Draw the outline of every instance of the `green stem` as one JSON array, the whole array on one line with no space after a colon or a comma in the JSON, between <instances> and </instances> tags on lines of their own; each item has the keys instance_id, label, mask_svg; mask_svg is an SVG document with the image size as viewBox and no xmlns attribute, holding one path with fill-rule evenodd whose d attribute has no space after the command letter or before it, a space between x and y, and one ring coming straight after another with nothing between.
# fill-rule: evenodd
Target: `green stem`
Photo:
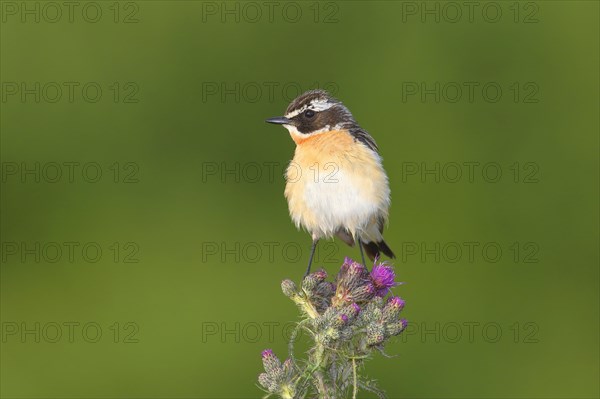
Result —
<instances>
[{"instance_id":1,"label":"green stem","mask_svg":"<svg viewBox=\"0 0 600 399\"><path fill-rule=\"evenodd\" d=\"M317 381L317 390L319 394L319 398L324 399L328 399L330 398L323 376L322 370L326 370L327 357L324 355L325 351L325 347L322 345L317 343L315 348L314 361L314 374Z\"/></svg>"},{"instance_id":2,"label":"green stem","mask_svg":"<svg viewBox=\"0 0 600 399\"><path fill-rule=\"evenodd\" d=\"M356 362L355 358L352 358L353 372L353 399L356 399L357 395L358 387L357 381Z\"/></svg>"},{"instance_id":3,"label":"green stem","mask_svg":"<svg viewBox=\"0 0 600 399\"><path fill-rule=\"evenodd\" d=\"M328 396L327 388L324 381L322 373L320 371L315 373L315 376L318 382L317 389L319 393L319 398L322 399L329 399L329 394Z\"/></svg>"}]
</instances>

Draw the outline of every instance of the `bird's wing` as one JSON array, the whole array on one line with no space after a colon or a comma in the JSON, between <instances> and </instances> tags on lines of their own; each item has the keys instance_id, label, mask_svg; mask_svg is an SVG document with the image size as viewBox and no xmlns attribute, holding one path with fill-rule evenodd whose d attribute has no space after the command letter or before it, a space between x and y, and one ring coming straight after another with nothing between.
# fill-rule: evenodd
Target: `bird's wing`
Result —
<instances>
[{"instance_id":1,"label":"bird's wing","mask_svg":"<svg viewBox=\"0 0 600 399\"><path fill-rule=\"evenodd\" d=\"M378 148L376 143L372 136L368 132L363 129L359 127L354 127L349 130L354 139L360 142L376 153L378 153Z\"/></svg>"}]
</instances>

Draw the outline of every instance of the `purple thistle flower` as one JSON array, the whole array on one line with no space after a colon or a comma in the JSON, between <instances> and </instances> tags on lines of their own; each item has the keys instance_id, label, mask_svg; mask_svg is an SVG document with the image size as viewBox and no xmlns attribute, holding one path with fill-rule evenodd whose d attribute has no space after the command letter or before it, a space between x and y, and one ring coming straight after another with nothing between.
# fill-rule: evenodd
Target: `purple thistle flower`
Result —
<instances>
[{"instance_id":1,"label":"purple thistle flower","mask_svg":"<svg viewBox=\"0 0 600 399\"><path fill-rule=\"evenodd\" d=\"M262 358L264 359L268 357L275 356L272 350L273 349L266 349L262 351Z\"/></svg>"},{"instance_id":2,"label":"purple thistle flower","mask_svg":"<svg viewBox=\"0 0 600 399\"><path fill-rule=\"evenodd\" d=\"M357 314L359 313L361 309L359 305L355 303L354 302L351 306L353 307Z\"/></svg>"},{"instance_id":3,"label":"purple thistle flower","mask_svg":"<svg viewBox=\"0 0 600 399\"><path fill-rule=\"evenodd\" d=\"M344 324L348 322L348 316L344 314L341 315L341 320L342 320Z\"/></svg>"},{"instance_id":4,"label":"purple thistle flower","mask_svg":"<svg viewBox=\"0 0 600 399\"><path fill-rule=\"evenodd\" d=\"M392 267L384 264L375 264L371 272L371 279L376 289L376 295L380 297L384 297L388 293L390 289L398 284L394 281L395 277L395 273Z\"/></svg>"}]
</instances>

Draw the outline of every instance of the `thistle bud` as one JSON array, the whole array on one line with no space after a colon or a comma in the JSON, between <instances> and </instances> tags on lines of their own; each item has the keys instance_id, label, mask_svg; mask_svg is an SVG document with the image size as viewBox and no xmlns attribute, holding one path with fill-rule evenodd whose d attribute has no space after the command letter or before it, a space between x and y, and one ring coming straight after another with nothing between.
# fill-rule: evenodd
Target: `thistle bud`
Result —
<instances>
[{"instance_id":1,"label":"thistle bud","mask_svg":"<svg viewBox=\"0 0 600 399\"><path fill-rule=\"evenodd\" d=\"M378 313L377 315L375 311L380 311L378 307L372 302L375 298L365 305L358 314L357 320L362 324L368 324L374 322L379 321Z\"/></svg>"},{"instance_id":2,"label":"thistle bud","mask_svg":"<svg viewBox=\"0 0 600 399\"><path fill-rule=\"evenodd\" d=\"M335 292L335 284L330 282L322 281L317 287L316 291L317 295L318 295L324 298L330 299L333 295Z\"/></svg>"},{"instance_id":3,"label":"thistle bud","mask_svg":"<svg viewBox=\"0 0 600 399\"><path fill-rule=\"evenodd\" d=\"M271 387L273 382L272 380L267 373L261 373L258 378L258 380L261 386L266 389L272 392L271 389Z\"/></svg>"},{"instance_id":4,"label":"thistle bud","mask_svg":"<svg viewBox=\"0 0 600 399\"><path fill-rule=\"evenodd\" d=\"M314 290L320 282L319 277L314 274L316 273L311 273L304 278L302 282L302 288L305 292L310 293Z\"/></svg>"},{"instance_id":5,"label":"thistle bud","mask_svg":"<svg viewBox=\"0 0 600 399\"><path fill-rule=\"evenodd\" d=\"M389 336L395 336L400 334L406 327L408 323L406 319L400 319L402 320L392 323L388 324L386 327L386 331Z\"/></svg>"},{"instance_id":6,"label":"thistle bud","mask_svg":"<svg viewBox=\"0 0 600 399\"><path fill-rule=\"evenodd\" d=\"M403 300L399 297L394 296L393 298L392 296L388 302L389 307L390 306L398 309L401 310L404 308L405 302L404 300Z\"/></svg>"},{"instance_id":7,"label":"thistle bud","mask_svg":"<svg viewBox=\"0 0 600 399\"><path fill-rule=\"evenodd\" d=\"M325 281L325 280L328 276L327 272L323 269L320 269L312 273L320 282Z\"/></svg>"},{"instance_id":8,"label":"thistle bud","mask_svg":"<svg viewBox=\"0 0 600 399\"><path fill-rule=\"evenodd\" d=\"M387 322L391 322L397 320L398 317L401 311L404 307L405 302L401 298L394 296L389 299L387 303L383 309L383 319Z\"/></svg>"},{"instance_id":9,"label":"thistle bud","mask_svg":"<svg viewBox=\"0 0 600 399\"><path fill-rule=\"evenodd\" d=\"M383 342L385 338L385 330L383 325L379 323L372 323L367 326L367 334L366 336L368 345L371 346L377 345Z\"/></svg>"},{"instance_id":10,"label":"thistle bud","mask_svg":"<svg viewBox=\"0 0 600 399\"><path fill-rule=\"evenodd\" d=\"M357 262L353 262L350 266L347 272L350 278L354 278L361 279L365 278L367 276L368 272L365 266Z\"/></svg>"},{"instance_id":11,"label":"thistle bud","mask_svg":"<svg viewBox=\"0 0 600 399\"><path fill-rule=\"evenodd\" d=\"M345 258L344 264L342 266L337 276L338 287L341 286L347 289L351 289L357 286L364 284L365 281L368 280L368 271L364 266L357 262L349 258Z\"/></svg>"},{"instance_id":12,"label":"thistle bud","mask_svg":"<svg viewBox=\"0 0 600 399\"><path fill-rule=\"evenodd\" d=\"M341 313L345 316L350 320L354 320L359 313L360 311L360 306L355 303L350 304L352 305L347 306L342 309Z\"/></svg>"},{"instance_id":13,"label":"thistle bud","mask_svg":"<svg viewBox=\"0 0 600 399\"><path fill-rule=\"evenodd\" d=\"M264 368L267 374L271 376L279 374L281 370L281 364L280 360L276 357L271 349L267 349L262 352L262 359Z\"/></svg>"},{"instance_id":14,"label":"thistle bud","mask_svg":"<svg viewBox=\"0 0 600 399\"><path fill-rule=\"evenodd\" d=\"M281 286L283 292L286 296L291 298L292 297L296 295L297 295L297 288L296 284L292 281L288 279L282 281Z\"/></svg>"},{"instance_id":15,"label":"thistle bud","mask_svg":"<svg viewBox=\"0 0 600 399\"><path fill-rule=\"evenodd\" d=\"M286 375L290 375L292 374L294 369L294 365L292 360L288 358L288 359L285 360L283 364L283 370Z\"/></svg>"},{"instance_id":16,"label":"thistle bud","mask_svg":"<svg viewBox=\"0 0 600 399\"><path fill-rule=\"evenodd\" d=\"M352 301L358 303L367 301L375 296L376 290L374 286L370 282L365 284L351 289L349 297Z\"/></svg>"},{"instance_id":17,"label":"thistle bud","mask_svg":"<svg viewBox=\"0 0 600 399\"><path fill-rule=\"evenodd\" d=\"M340 268L340 272L338 273L342 274L347 272L351 264L352 265L354 262L354 260L348 257L345 257L342 265Z\"/></svg>"}]
</instances>

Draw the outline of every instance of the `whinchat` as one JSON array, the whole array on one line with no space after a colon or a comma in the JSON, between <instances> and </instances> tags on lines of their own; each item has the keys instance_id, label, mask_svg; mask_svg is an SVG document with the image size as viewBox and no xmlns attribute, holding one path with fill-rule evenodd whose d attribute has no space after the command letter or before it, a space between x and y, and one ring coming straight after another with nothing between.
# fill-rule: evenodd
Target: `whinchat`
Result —
<instances>
[{"instance_id":1,"label":"whinchat","mask_svg":"<svg viewBox=\"0 0 600 399\"><path fill-rule=\"evenodd\" d=\"M290 103L284 116L266 119L270 123L283 125L289 132L296 145L294 157L286 171L285 196L287 200L291 217L298 228L302 227L310 233L313 239L306 275L310 272L313 256L319 240L336 236L352 247L357 241L365 265L364 249L372 261L382 253L391 258L396 257L383 239L382 232L387 221L390 202L390 188L377 145L371 135L359 126L346 106L323 90L311 90L299 96Z\"/></svg>"}]
</instances>

